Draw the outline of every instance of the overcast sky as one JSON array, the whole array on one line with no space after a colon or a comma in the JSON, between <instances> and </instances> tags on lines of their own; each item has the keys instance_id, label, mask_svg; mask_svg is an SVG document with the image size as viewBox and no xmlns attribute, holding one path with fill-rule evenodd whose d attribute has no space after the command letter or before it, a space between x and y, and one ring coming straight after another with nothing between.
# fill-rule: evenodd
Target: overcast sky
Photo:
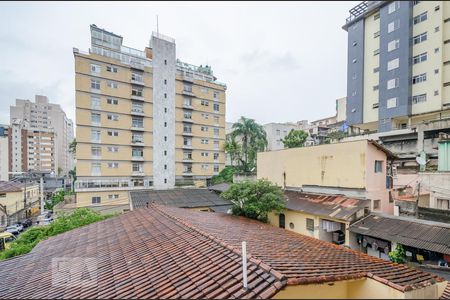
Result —
<instances>
[{"instance_id":1,"label":"overcast sky","mask_svg":"<svg viewBox=\"0 0 450 300\"><path fill-rule=\"evenodd\" d=\"M156 31L156 15L159 15L159 32L176 39L177 57L183 61L198 65L210 64L218 80L227 84L227 121L234 122L241 116L254 118L261 123L295 121L305 119L311 120L335 115L335 99L346 95L346 61L347 39L346 33L342 28L349 10L360 1L348 2L239 2L231 3L211 2L170 3L166 2L81 2L62 3L52 2L0 3L0 123L9 124L9 106L14 104L16 98L34 100L34 94L48 95L51 102L58 103L62 106L69 118L75 120L74 64L72 47L87 51L90 46L90 23L123 36L124 45L143 50L148 44L152 31Z\"/></svg>"}]
</instances>

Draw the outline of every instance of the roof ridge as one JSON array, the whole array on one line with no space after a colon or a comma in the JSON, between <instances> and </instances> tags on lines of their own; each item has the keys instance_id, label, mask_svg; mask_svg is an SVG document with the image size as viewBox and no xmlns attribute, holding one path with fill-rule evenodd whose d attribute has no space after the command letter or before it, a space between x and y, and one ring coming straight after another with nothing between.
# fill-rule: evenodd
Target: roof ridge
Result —
<instances>
[{"instance_id":1,"label":"roof ridge","mask_svg":"<svg viewBox=\"0 0 450 300\"><path fill-rule=\"evenodd\" d=\"M223 247L238 255L239 256L243 256L240 250L230 245L224 241L199 229L193 225L186 221L182 219L175 216L171 215L167 212L166 212L162 206L156 204L152 204L151 206L167 217L168 217L178 222L204 236ZM276 270L261 260L256 258L251 255L247 253L247 260L264 271L264 272L269 273L273 276L278 280L287 283L286 276ZM277 289L277 290L281 289L285 284L284 284Z\"/></svg>"}]
</instances>

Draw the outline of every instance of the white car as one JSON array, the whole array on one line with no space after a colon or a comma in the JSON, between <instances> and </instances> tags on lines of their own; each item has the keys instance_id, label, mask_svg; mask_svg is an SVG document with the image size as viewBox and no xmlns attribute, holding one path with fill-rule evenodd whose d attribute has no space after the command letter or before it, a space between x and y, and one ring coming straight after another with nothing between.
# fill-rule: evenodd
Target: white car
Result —
<instances>
[{"instance_id":1,"label":"white car","mask_svg":"<svg viewBox=\"0 0 450 300\"><path fill-rule=\"evenodd\" d=\"M14 234L14 235L18 235L20 231L18 227L14 225L11 225L6 227L6 232L8 232Z\"/></svg>"},{"instance_id":2,"label":"white car","mask_svg":"<svg viewBox=\"0 0 450 300\"><path fill-rule=\"evenodd\" d=\"M15 223L17 224L13 224L10 226L14 226L18 228L19 232L21 232L25 229L24 228L22 224Z\"/></svg>"}]
</instances>

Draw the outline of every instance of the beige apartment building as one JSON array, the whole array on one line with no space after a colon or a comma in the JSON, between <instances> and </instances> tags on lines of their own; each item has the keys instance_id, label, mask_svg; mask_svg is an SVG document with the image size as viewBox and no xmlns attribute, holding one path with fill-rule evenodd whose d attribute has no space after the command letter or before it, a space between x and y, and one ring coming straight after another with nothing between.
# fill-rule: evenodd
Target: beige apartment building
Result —
<instances>
[{"instance_id":1,"label":"beige apartment building","mask_svg":"<svg viewBox=\"0 0 450 300\"><path fill-rule=\"evenodd\" d=\"M364 1L352 9L343 28L348 32L347 117L348 124L371 131L385 132L398 129L409 128L425 121L435 120L450 117L450 3L446 1Z\"/></svg>"},{"instance_id":2,"label":"beige apartment building","mask_svg":"<svg viewBox=\"0 0 450 300\"><path fill-rule=\"evenodd\" d=\"M69 153L69 144L73 141L74 135L73 130L73 122L68 118L59 104L50 103L46 96L36 95L34 103L29 100L17 99L15 105L10 107L10 120L12 124L19 120L22 124L22 128L30 132L36 143L39 138L37 132L45 132L49 134L43 134L43 139L52 135L52 139L54 144L51 160L53 167L50 171L54 171L57 175L59 169L62 176L67 174L74 166L74 161L71 153ZM12 170L15 171L27 171L27 167L21 170ZM41 151L37 148L35 152ZM35 137L33 133L37 133ZM39 143L35 146L39 147ZM47 168L43 170L47 171Z\"/></svg>"},{"instance_id":3,"label":"beige apartment building","mask_svg":"<svg viewBox=\"0 0 450 300\"><path fill-rule=\"evenodd\" d=\"M74 47L76 98L77 150L77 176L76 189L78 206L99 205L125 205L129 203L128 191L140 189L168 189L185 185L205 186L209 179L223 169L225 162L223 146L225 138L225 85L216 81L210 66L196 66L185 63L176 58L175 39L153 32L149 46L142 51L124 46L122 37L91 24L91 47L87 54Z\"/></svg>"}]
</instances>

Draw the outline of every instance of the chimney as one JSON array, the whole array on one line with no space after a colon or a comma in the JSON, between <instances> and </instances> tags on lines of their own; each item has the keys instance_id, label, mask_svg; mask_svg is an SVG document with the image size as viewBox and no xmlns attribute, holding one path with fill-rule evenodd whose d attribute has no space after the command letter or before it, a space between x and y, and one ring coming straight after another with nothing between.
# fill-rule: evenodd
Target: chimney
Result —
<instances>
[{"instance_id":1,"label":"chimney","mask_svg":"<svg viewBox=\"0 0 450 300\"><path fill-rule=\"evenodd\" d=\"M247 256L246 247L246 243L244 240L242 243L242 253L241 251L242 256L242 260L243 276L243 288L246 289L247 289L248 285L247 280Z\"/></svg>"}]
</instances>

